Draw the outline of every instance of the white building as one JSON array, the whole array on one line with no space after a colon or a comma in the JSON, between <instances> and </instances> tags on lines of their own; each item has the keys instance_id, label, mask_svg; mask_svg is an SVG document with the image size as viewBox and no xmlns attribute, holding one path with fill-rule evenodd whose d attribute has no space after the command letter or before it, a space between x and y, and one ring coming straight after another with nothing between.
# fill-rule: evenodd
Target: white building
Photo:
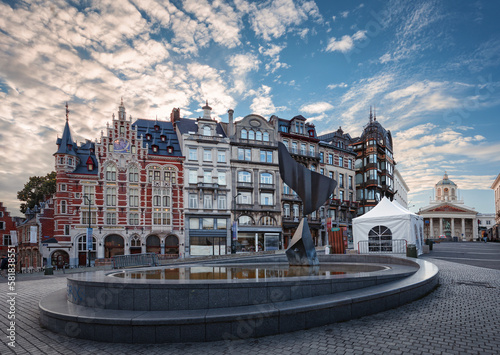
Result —
<instances>
[{"instance_id":1,"label":"white building","mask_svg":"<svg viewBox=\"0 0 500 355\"><path fill-rule=\"evenodd\" d=\"M395 168L394 171L394 192L395 190L394 200L395 200L405 208L408 208L408 193L410 190L401 174L397 168Z\"/></svg>"},{"instance_id":2,"label":"white building","mask_svg":"<svg viewBox=\"0 0 500 355\"><path fill-rule=\"evenodd\" d=\"M464 201L458 199L458 187L454 182L450 180L445 172L443 179L438 182L435 186L435 200L431 200L429 205L419 210L418 214L424 217L424 237L434 239L444 235L449 239L468 241L477 240L478 234L477 211L470 207L465 206Z\"/></svg>"}]
</instances>

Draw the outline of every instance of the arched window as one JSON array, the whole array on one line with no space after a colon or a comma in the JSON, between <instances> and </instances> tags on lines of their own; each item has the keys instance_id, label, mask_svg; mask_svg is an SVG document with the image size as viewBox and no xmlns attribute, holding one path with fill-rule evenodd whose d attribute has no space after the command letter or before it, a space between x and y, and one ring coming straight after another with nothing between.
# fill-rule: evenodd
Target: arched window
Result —
<instances>
[{"instance_id":1,"label":"arched window","mask_svg":"<svg viewBox=\"0 0 500 355\"><path fill-rule=\"evenodd\" d=\"M87 242L86 235L82 235L78 240L78 251L86 251L87 249ZM98 250L96 248L96 240L93 236L92 239L92 250L94 251Z\"/></svg>"},{"instance_id":2,"label":"arched window","mask_svg":"<svg viewBox=\"0 0 500 355\"><path fill-rule=\"evenodd\" d=\"M381 225L372 228L368 234L368 248L370 252L392 252L392 231L388 227Z\"/></svg>"},{"instance_id":3,"label":"arched window","mask_svg":"<svg viewBox=\"0 0 500 355\"><path fill-rule=\"evenodd\" d=\"M283 217L285 218L289 218L290 216L290 204L286 203L283 206Z\"/></svg>"},{"instance_id":4,"label":"arched window","mask_svg":"<svg viewBox=\"0 0 500 355\"><path fill-rule=\"evenodd\" d=\"M105 177L107 181L116 181L116 166L112 165L108 165L106 168L106 172Z\"/></svg>"},{"instance_id":5,"label":"arched window","mask_svg":"<svg viewBox=\"0 0 500 355\"><path fill-rule=\"evenodd\" d=\"M256 140L257 140L261 141L262 139L262 133L261 131L257 131L256 134Z\"/></svg>"},{"instance_id":6,"label":"arched window","mask_svg":"<svg viewBox=\"0 0 500 355\"><path fill-rule=\"evenodd\" d=\"M261 173L260 176L260 183L263 184L272 184L273 182L273 178L272 174L268 173Z\"/></svg>"},{"instance_id":7,"label":"arched window","mask_svg":"<svg viewBox=\"0 0 500 355\"><path fill-rule=\"evenodd\" d=\"M207 125L203 127L203 135L206 136L211 136L211 130L210 126Z\"/></svg>"},{"instance_id":8,"label":"arched window","mask_svg":"<svg viewBox=\"0 0 500 355\"><path fill-rule=\"evenodd\" d=\"M238 224L241 225L252 225L254 224L253 219L249 216L240 216L238 219Z\"/></svg>"},{"instance_id":9,"label":"arched window","mask_svg":"<svg viewBox=\"0 0 500 355\"><path fill-rule=\"evenodd\" d=\"M139 237L138 236L134 236L131 240L130 245L132 247L141 247L141 242Z\"/></svg>"},{"instance_id":10,"label":"arched window","mask_svg":"<svg viewBox=\"0 0 500 355\"><path fill-rule=\"evenodd\" d=\"M238 182L252 182L251 177L251 173L247 171L241 171L239 172L238 173Z\"/></svg>"},{"instance_id":11,"label":"arched window","mask_svg":"<svg viewBox=\"0 0 500 355\"><path fill-rule=\"evenodd\" d=\"M269 141L269 134L268 132L264 132L263 135L263 141Z\"/></svg>"},{"instance_id":12,"label":"arched window","mask_svg":"<svg viewBox=\"0 0 500 355\"><path fill-rule=\"evenodd\" d=\"M248 134L248 139L255 140L255 132L252 130L250 130Z\"/></svg>"},{"instance_id":13,"label":"arched window","mask_svg":"<svg viewBox=\"0 0 500 355\"><path fill-rule=\"evenodd\" d=\"M241 139L246 139L248 138L247 134L247 130L246 129L242 129L240 135Z\"/></svg>"}]
</instances>

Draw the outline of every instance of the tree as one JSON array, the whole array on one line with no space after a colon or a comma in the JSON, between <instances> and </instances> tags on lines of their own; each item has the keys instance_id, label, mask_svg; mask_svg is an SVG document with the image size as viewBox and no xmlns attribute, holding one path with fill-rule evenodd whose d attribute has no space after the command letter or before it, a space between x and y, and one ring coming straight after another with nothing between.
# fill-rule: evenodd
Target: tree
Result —
<instances>
[{"instance_id":1,"label":"tree","mask_svg":"<svg viewBox=\"0 0 500 355\"><path fill-rule=\"evenodd\" d=\"M36 205L44 201L48 195L49 197L56 192L56 172L53 171L45 176L31 176L26 184L25 184L23 189L17 192L17 197L20 201L24 201L20 206L20 212L25 213L28 208L32 209Z\"/></svg>"}]
</instances>

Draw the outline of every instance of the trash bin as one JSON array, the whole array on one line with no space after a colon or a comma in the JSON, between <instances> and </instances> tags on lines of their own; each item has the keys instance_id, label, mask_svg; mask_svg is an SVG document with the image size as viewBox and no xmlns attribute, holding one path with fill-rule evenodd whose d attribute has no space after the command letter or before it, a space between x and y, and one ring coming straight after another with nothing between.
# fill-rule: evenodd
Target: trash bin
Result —
<instances>
[{"instance_id":1,"label":"trash bin","mask_svg":"<svg viewBox=\"0 0 500 355\"><path fill-rule=\"evenodd\" d=\"M331 254L330 253L330 247L331 246L327 245L325 247L325 255Z\"/></svg>"},{"instance_id":2,"label":"trash bin","mask_svg":"<svg viewBox=\"0 0 500 355\"><path fill-rule=\"evenodd\" d=\"M458 242L458 237L453 237L453 242Z\"/></svg>"},{"instance_id":3,"label":"trash bin","mask_svg":"<svg viewBox=\"0 0 500 355\"><path fill-rule=\"evenodd\" d=\"M407 251L406 256L409 257L417 258L418 257L417 253L417 249L415 244L409 244L407 247Z\"/></svg>"},{"instance_id":4,"label":"trash bin","mask_svg":"<svg viewBox=\"0 0 500 355\"><path fill-rule=\"evenodd\" d=\"M53 275L53 268L51 267L45 267L44 274L45 275Z\"/></svg>"}]
</instances>

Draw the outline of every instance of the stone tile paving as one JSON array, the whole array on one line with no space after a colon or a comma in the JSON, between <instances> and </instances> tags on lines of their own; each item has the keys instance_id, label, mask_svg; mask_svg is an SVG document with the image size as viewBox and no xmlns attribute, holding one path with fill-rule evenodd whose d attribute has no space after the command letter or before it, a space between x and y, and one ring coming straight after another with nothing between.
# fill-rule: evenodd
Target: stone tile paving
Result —
<instances>
[{"instance_id":1,"label":"stone tile paving","mask_svg":"<svg viewBox=\"0 0 500 355\"><path fill-rule=\"evenodd\" d=\"M432 293L424 298L393 310L355 320L287 334L247 340L200 343L154 345L124 344L111 344L75 339L55 334L40 327L38 320L38 303L41 297L58 289L65 288L66 282L64 275L46 276L20 276L17 284L16 313L16 345L14 349L6 345L8 321L7 316L7 288L4 278L0 284L0 335L2 339L0 346L0 354L180 354L184 355L199 354L365 354L498 354L500 350L500 271L458 264L436 259L426 258L440 267L440 286Z\"/></svg>"}]
</instances>

